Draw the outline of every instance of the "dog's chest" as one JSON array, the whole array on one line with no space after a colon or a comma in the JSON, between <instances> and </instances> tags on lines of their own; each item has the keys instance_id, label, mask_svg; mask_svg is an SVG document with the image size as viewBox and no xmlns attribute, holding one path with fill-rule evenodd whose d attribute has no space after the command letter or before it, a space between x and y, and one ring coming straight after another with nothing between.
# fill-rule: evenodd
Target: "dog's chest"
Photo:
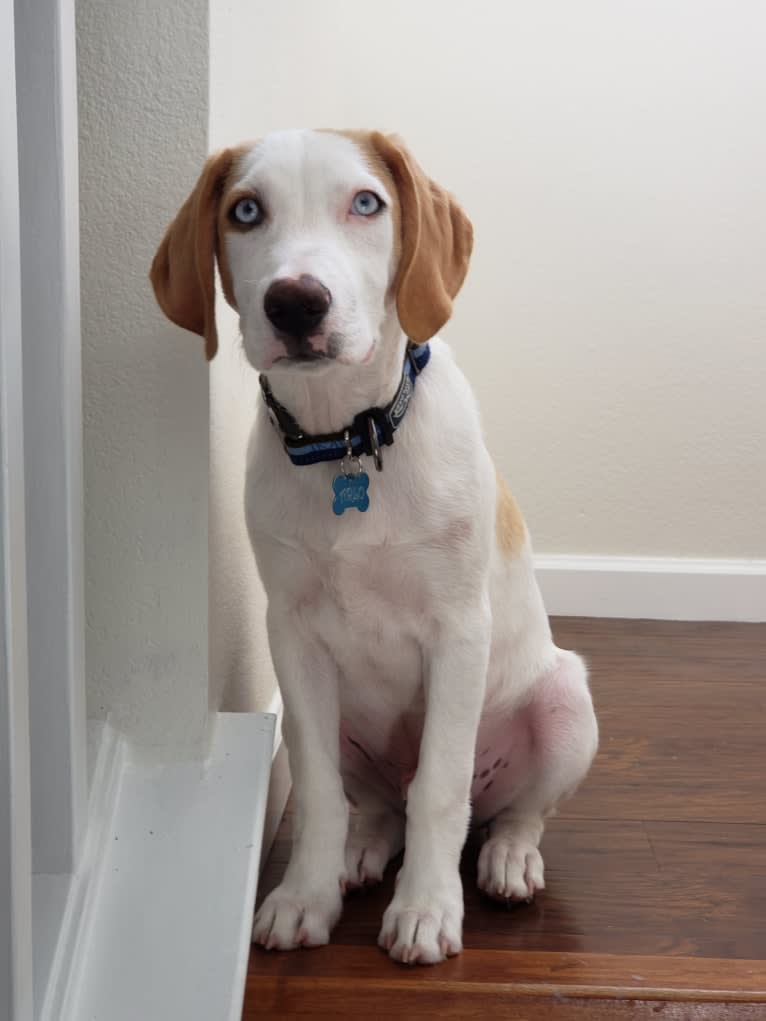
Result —
<instances>
[{"instance_id":1,"label":"dog's chest","mask_svg":"<svg viewBox=\"0 0 766 1021\"><path fill-rule=\"evenodd\" d=\"M363 547L329 554L310 554L313 580L309 582L306 597L310 626L335 658L340 671L342 685L365 686L387 674L405 678L405 688L419 682L421 661L420 647L433 609L426 584L404 549L383 545L376 548Z\"/></svg>"},{"instance_id":2,"label":"dog's chest","mask_svg":"<svg viewBox=\"0 0 766 1021\"><path fill-rule=\"evenodd\" d=\"M377 549L363 549L317 558L315 577L322 578L312 595L313 604L310 610L311 625L337 665L343 737L355 741L376 757L395 759L403 765L416 763L424 708L423 691L424 650L428 639L432 609L426 584L402 548L384 546Z\"/></svg>"}]
</instances>

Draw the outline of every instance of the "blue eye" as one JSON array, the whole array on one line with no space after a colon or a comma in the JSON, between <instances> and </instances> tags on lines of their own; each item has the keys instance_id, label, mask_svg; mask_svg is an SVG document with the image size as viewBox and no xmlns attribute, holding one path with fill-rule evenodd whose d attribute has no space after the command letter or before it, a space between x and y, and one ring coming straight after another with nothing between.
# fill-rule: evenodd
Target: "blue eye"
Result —
<instances>
[{"instance_id":1,"label":"blue eye","mask_svg":"<svg viewBox=\"0 0 766 1021\"><path fill-rule=\"evenodd\" d=\"M241 198L231 211L230 215L233 220L238 223L245 226L254 226L261 222L263 218L263 212L258 202L253 197Z\"/></svg>"},{"instance_id":2,"label":"blue eye","mask_svg":"<svg viewBox=\"0 0 766 1021\"><path fill-rule=\"evenodd\" d=\"M364 190L356 194L353 200L351 210L355 214L366 217L377 213L384 205L381 199L373 192L368 190Z\"/></svg>"}]
</instances>

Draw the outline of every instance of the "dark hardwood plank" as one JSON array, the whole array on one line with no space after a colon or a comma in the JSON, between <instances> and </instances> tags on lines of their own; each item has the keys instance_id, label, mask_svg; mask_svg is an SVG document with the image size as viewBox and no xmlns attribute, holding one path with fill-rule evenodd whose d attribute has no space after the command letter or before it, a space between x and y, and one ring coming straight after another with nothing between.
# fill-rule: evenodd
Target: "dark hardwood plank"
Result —
<instances>
[{"instance_id":1,"label":"dark hardwood plank","mask_svg":"<svg viewBox=\"0 0 766 1021\"><path fill-rule=\"evenodd\" d=\"M490 991L418 994L414 996L401 989L381 990L374 996L343 988L328 989L324 983L318 986L303 984L285 989L259 989L257 1004L248 979L248 991L243 1021L284 1021L308 1017L333 1021L340 1018L419 1021L432 1018L460 1019L464 1021L485 1021L489 1018L507 1021L646 1021L763 1021L763 1006L738 1003L699 1003L692 1005L678 1002L602 999L571 999L561 996L552 1001L546 998L523 1000Z\"/></svg>"},{"instance_id":2,"label":"dark hardwood plank","mask_svg":"<svg viewBox=\"0 0 766 1021\"><path fill-rule=\"evenodd\" d=\"M371 955L365 947L345 945L333 953L331 947L317 948L299 956L291 952L270 954L274 962L267 970L276 978L299 977L307 982L353 980L372 990L379 982L390 988L441 990L446 993L476 983L507 995L534 996L560 991L572 996L589 998L610 995L630 999L681 999L691 994L701 1001L759 1002L766 998L766 970L762 961L610 954L577 954L530 950L464 950L462 954L436 967L415 968L399 965L389 966L383 950ZM382 972L379 966L382 960L387 966ZM266 953L258 953L258 959L266 958ZM256 965L250 973L260 973Z\"/></svg>"},{"instance_id":3,"label":"dark hardwood plank","mask_svg":"<svg viewBox=\"0 0 766 1021\"><path fill-rule=\"evenodd\" d=\"M508 1017L562 1021L591 1018L766 1019L766 796L766 626L562 619L553 622L558 643L586 654L601 727L601 750L586 784L548 825L543 843L547 888L533 903L508 910L481 897L474 883L478 836L470 837L462 862L466 907L463 955L435 968L409 971L394 964L375 946L380 919L391 894L398 861L391 864L379 889L348 898L330 947L287 955L252 951L244 1017ZM260 898L279 881L289 854L289 812L277 837L260 886Z\"/></svg>"},{"instance_id":4,"label":"dark hardwood plank","mask_svg":"<svg viewBox=\"0 0 766 1021\"><path fill-rule=\"evenodd\" d=\"M463 861L466 913L463 939L467 947L517 950L536 947L567 952L685 955L756 958L766 955L766 827L741 827L724 836L713 826L629 823L615 827L604 821L555 820L551 821L543 843L548 888L531 904L510 909L487 900L477 889L474 880L478 840L469 841ZM392 894L397 861L389 868L382 887L347 898L343 917L333 935L333 943L374 947L381 916ZM283 841L278 860L272 860L262 882L262 896L280 880L290 844Z\"/></svg>"}]
</instances>

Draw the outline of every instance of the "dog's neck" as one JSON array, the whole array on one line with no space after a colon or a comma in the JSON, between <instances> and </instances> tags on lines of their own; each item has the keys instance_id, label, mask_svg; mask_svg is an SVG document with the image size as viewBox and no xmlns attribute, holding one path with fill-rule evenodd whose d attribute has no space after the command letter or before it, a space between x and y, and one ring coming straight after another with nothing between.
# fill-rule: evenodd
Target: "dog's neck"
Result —
<instances>
[{"instance_id":1,"label":"dog's neck","mask_svg":"<svg viewBox=\"0 0 766 1021\"><path fill-rule=\"evenodd\" d=\"M407 339L396 321L385 324L373 355L367 363L353 366L336 363L322 368L315 373L286 370L269 373L269 380L275 397L290 413L306 433L314 435L338 432L350 424L356 415L368 408L385 406L393 397L400 383Z\"/></svg>"}]
</instances>

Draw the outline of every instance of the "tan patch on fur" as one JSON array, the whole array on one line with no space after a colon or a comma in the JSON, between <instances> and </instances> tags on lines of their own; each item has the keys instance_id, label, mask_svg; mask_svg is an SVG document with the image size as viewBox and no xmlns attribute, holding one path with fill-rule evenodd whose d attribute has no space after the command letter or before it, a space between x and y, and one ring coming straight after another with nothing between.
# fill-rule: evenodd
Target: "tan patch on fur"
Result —
<instances>
[{"instance_id":1,"label":"tan patch on fur","mask_svg":"<svg viewBox=\"0 0 766 1021\"><path fill-rule=\"evenodd\" d=\"M473 229L470 221L452 195L427 176L402 141L395 136L372 132L369 141L379 158L388 169L395 184L401 211L401 251L395 285L398 317L403 329L414 343L423 343L438 333L451 316L453 300L460 289L468 269L473 243Z\"/></svg>"},{"instance_id":2,"label":"tan patch on fur","mask_svg":"<svg viewBox=\"0 0 766 1021\"><path fill-rule=\"evenodd\" d=\"M217 351L217 335L215 315L215 262L217 257L225 295L228 301L234 305L231 275L221 239L221 213L224 195L233 170L242 155L251 146L237 146L212 155L207 161L195 186L166 232L152 263L150 278L158 303L167 317L180 326L205 338L205 354L210 361Z\"/></svg>"},{"instance_id":3,"label":"tan patch on fur","mask_svg":"<svg viewBox=\"0 0 766 1021\"><path fill-rule=\"evenodd\" d=\"M429 340L443 327L451 315L452 301L460 289L467 271L473 244L473 230L470 221L452 196L428 177L399 138L374 131L331 131L349 139L361 150L372 171L385 182L393 201L396 270L393 276L392 291L395 295L399 320L405 333L416 345Z\"/></svg>"},{"instance_id":4,"label":"tan patch on fur","mask_svg":"<svg viewBox=\"0 0 766 1021\"><path fill-rule=\"evenodd\" d=\"M526 539L526 527L520 510L504 479L496 469L497 489L496 522L496 536L498 544L502 552L509 557L517 555L523 547Z\"/></svg>"}]
</instances>

